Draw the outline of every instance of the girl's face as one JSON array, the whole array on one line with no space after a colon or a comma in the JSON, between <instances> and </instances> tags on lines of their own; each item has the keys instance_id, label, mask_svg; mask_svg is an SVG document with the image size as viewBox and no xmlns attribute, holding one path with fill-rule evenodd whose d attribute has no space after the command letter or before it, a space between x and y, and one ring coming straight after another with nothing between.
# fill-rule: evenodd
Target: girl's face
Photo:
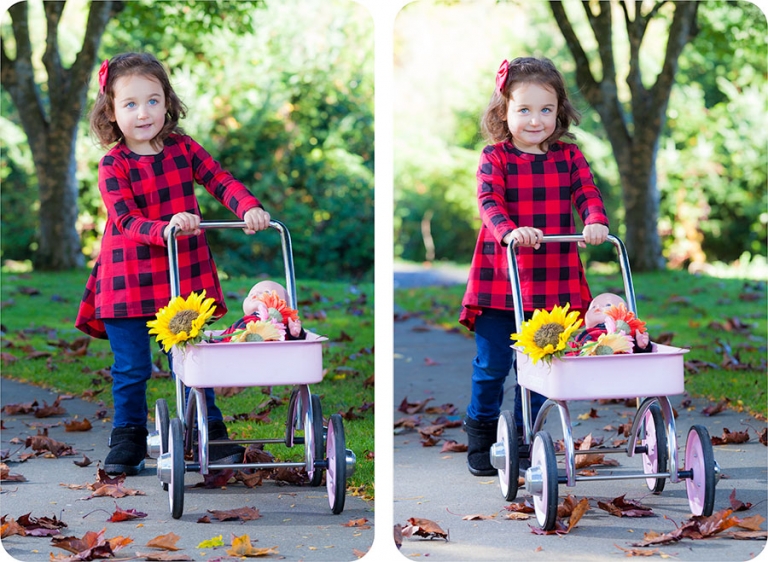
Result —
<instances>
[{"instance_id":1,"label":"girl's face","mask_svg":"<svg viewBox=\"0 0 768 562\"><path fill-rule=\"evenodd\" d=\"M520 83L511 90L506 117L507 125L512 136L514 145L521 151L535 154L542 154L545 152L538 146L544 141L551 136L556 127L558 107L558 98L554 91L539 84L531 83Z\"/></svg>"},{"instance_id":2,"label":"girl's face","mask_svg":"<svg viewBox=\"0 0 768 562\"><path fill-rule=\"evenodd\" d=\"M158 81L150 77L142 75L129 75L118 78L114 85L114 119L123 134L126 144L131 151L138 154L155 154L159 152L151 146L152 139L159 134L165 124L166 102L162 86Z\"/></svg>"}]
</instances>

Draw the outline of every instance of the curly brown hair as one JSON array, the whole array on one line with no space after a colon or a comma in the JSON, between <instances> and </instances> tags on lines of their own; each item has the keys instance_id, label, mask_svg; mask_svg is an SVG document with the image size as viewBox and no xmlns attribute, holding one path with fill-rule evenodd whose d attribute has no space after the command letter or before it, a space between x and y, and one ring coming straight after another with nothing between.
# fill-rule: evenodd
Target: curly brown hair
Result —
<instances>
[{"instance_id":1,"label":"curly brown hair","mask_svg":"<svg viewBox=\"0 0 768 562\"><path fill-rule=\"evenodd\" d=\"M167 111L163 128L151 142L152 147L159 150L168 136L172 133L184 134L178 123L180 119L185 117L187 108L173 90L166 70L156 57L148 53L121 53L109 60L107 78L103 93L100 91L90 115L90 129L102 147L108 147L114 143L123 140L124 136L115 121L114 104L114 86L118 78L125 76L139 75L151 78L158 81L163 88Z\"/></svg>"},{"instance_id":2,"label":"curly brown hair","mask_svg":"<svg viewBox=\"0 0 768 562\"><path fill-rule=\"evenodd\" d=\"M543 86L554 91L558 99L558 109L555 129L552 135L538 146L545 151L550 143L563 137L576 138L568 131L571 123L578 125L580 121L580 114L573 106L569 100L563 77L550 60L545 58L519 57L508 63L506 80L501 91L496 88L481 119L481 128L484 139L490 144L513 140L506 121L509 100L512 90L521 83L531 83Z\"/></svg>"}]
</instances>

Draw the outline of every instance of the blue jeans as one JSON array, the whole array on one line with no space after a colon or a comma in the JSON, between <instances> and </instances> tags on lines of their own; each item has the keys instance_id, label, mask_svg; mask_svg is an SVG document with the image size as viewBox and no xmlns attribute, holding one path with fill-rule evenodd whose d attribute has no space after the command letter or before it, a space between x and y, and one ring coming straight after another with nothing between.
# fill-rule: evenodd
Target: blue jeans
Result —
<instances>
[{"instance_id":1,"label":"blue jeans","mask_svg":"<svg viewBox=\"0 0 768 562\"><path fill-rule=\"evenodd\" d=\"M472 383L470 404L467 409L467 416L479 422L494 421L498 419L503 401L505 380L511 370L516 380L515 354L510 346L514 343L509 336L517 331L514 312L494 309L484 309L475 321L475 338L477 354L473 361ZM514 416L519 435L522 435L523 421L521 388L516 383L515 391ZM535 419L546 397L531 391L531 422ZM529 319L532 313L525 313L525 319Z\"/></svg>"},{"instance_id":2,"label":"blue jeans","mask_svg":"<svg viewBox=\"0 0 768 562\"><path fill-rule=\"evenodd\" d=\"M137 426L146 427L148 412L146 393L147 383L152 373L152 341L146 323L150 318L122 318L120 319L103 319L113 355L114 361L111 372L112 378L112 392L114 405L113 428L133 427ZM209 420L223 420L222 413L215 404L214 388L206 388L205 393ZM168 354L169 366L172 372L171 358Z\"/></svg>"}]
</instances>

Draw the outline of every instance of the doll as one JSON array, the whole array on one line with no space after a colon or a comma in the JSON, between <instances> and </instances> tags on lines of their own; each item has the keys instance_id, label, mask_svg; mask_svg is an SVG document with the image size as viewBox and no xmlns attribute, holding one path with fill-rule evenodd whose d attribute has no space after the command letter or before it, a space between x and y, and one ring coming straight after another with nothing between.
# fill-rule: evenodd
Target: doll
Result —
<instances>
[{"instance_id":1,"label":"doll","mask_svg":"<svg viewBox=\"0 0 768 562\"><path fill-rule=\"evenodd\" d=\"M243 301L243 310L244 316L224 331L221 335L240 333L235 337L221 339L225 342L236 341L260 341L301 340L306 339L306 333L301 324L297 311L288 307L286 290L278 283L267 280L256 283L251 289ZM258 334L258 338L252 339L248 334Z\"/></svg>"},{"instance_id":2,"label":"doll","mask_svg":"<svg viewBox=\"0 0 768 562\"><path fill-rule=\"evenodd\" d=\"M627 311L625 301L618 295L611 293L603 293L593 298L585 315L585 328L577 338L577 343L583 345L591 341L596 341L599 336L608 332L622 331L633 338L632 353L647 353L652 351L649 335L645 329L645 323L637 319L633 313Z\"/></svg>"}]
</instances>

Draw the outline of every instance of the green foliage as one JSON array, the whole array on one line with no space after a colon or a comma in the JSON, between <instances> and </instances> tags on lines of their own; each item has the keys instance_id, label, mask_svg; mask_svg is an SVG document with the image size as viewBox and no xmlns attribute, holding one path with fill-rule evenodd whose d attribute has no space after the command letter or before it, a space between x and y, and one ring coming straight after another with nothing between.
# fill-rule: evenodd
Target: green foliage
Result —
<instances>
[{"instance_id":1,"label":"green foliage","mask_svg":"<svg viewBox=\"0 0 768 562\"><path fill-rule=\"evenodd\" d=\"M366 9L350 1L314 2L292 0L278 3L250 2L126 2L103 36L100 58L108 58L122 51L142 50L154 53L170 69L173 86L189 109L182 126L259 198L273 217L284 222L293 234L297 276L305 278L373 279L373 23ZM97 164L103 153L89 136L85 115L77 143L79 194L79 223L84 254L94 258L106 217L97 186ZM210 238L218 263L231 275L273 270L278 265L279 244L247 245L237 231L216 232ZM22 216L33 229L37 220L32 212L3 214L3 251L5 257L28 256L30 243L27 236L6 236L23 230ZM32 172L8 176L19 196L12 202L3 185L3 208L17 210L20 202L35 200L25 184ZM236 218L199 187L199 198L204 219ZM22 166L14 153L2 153L3 170L19 170ZM19 118L8 112L7 119L17 124ZM62 29L62 35L69 36L72 30ZM92 101L97 89L90 88Z\"/></svg>"},{"instance_id":2,"label":"green foliage","mask_svg":"<svg viewBox=\"0 0 768 562\"><path fill-rule=\"evenodd\" d=\"M574 66L546 4L503 2L488 10L464 2L448 6L416 2L405 7L398 17L396 29L396 82L400 93L395 106L395 256L420 262L425 256L420 224L425 212L431 208L436 259L467 263L471 255L465 240L474 242L478 225L476 204L467 204L467 198L474 198L476 161L483 143L479 136L479 119L488 101L493 75L501 59L519 56L547 56L564 74L574 105L583 113L581 125L574 130L604 198L613 233L624 236L624 213L621 188L616 163L601 122L575 87ZM766 52L766 18L757 6L745 1L716 1L701 3L698 14L699 33L681 57L657 160L658 184L661 196L660 223L665 256L674 267L683 267L694 261L730 261L766 254L768 234L766 156L765 77L768 72ZM651 25L643 45L642 70L646 82L658 73L665 45L669 13L662 10L659 20ZM566 6L586 50L597 48L580 4L570 1ZM628 42L619 17L614 23L617 73L626 73ZM589 259L610 260L610 249L597 248L587 251ZM619 96L629 101L629 92L619 79ZM446 189L463 190L462 197L447 197ZM429 47L419 40L428 29L431 40ZM464 157L463 151L474 151L474 158ZM490 17L498 24L486 25Z\"/></svg>"},{"instance_id":3,"label":"green foliage","mask_svg":"<svg viewBox=\"0 0 768 562\"><path fill-rule=\"evenodd\" d=\"M108 341L89 338L74 328L73 323L88 274L86 270L55 273L14 274L3 270L0 298L3 304L3 376L43 386L56 392L80 395L86 390L98 392L94 399L113 405L109 379L102 374L113 364ZM330 338L323 346L324 380L310 386L312 393L320 395L324 418L340 411L348 415L344 422L347 445L357 454L357 469L348 486L362 487L364 495L373 496L373 460L364 453L374 451L373 385L374 359L373 286L369 284L354 285L337 282L298 282L296 287L300 314L305 328ZM284 436L287 405L283 403L270 411L266 422L239 420L230 423L231 433L244 437L280 437ZM250 387L232 396L221 396L216 400L226 417L258 412L269 397L261 391L266 387ZM155 400L165 398L175 413L175 385L167 375L167 364L161 351L155 353L155 363L161 371L148 382L148 403L153 416ZM240 303L252 285L253 279L235 278L222 282L230 312L213 327L222 328L228 326L242 315ZM303 448L290 449L279 446L269 450L280 459L303 460ZM288 386L276 386L266 391L282 402L288 399L292 388ZM73 353L71 344L78 338L89 340L86 355ZM286 368L290 368L290 357L286 357Z\"/></svg>"},{"instance_id":4,"label":"green foliage","mask_svg":"<svg viewBox=\"0 0 768 562\"><path fill-rule=\"evenodd\" d=\"M706 397L716 403L727 398L732 408L745 409L758 416L765 416L768 410L766 368L766 344L768 333L766 313L766 286L764 282L746 281L742 279L721 279L675 271L671 272L637 273L633 275L639 317L646 322L652 340L662 337L672 337L671 345L691 349L686 356L686 391L693 395ZM449 329L457 328L461 301L465 287L456 285L436 291L434 287L395 290L395 304L403 311L420 314L427 322ZM589 271L588 276L593 295L608 291L623 294L623 284L620 274L599 274ZM471 333L459 326L460 332L470 338Z\"/></svg>"}]
</instances>

